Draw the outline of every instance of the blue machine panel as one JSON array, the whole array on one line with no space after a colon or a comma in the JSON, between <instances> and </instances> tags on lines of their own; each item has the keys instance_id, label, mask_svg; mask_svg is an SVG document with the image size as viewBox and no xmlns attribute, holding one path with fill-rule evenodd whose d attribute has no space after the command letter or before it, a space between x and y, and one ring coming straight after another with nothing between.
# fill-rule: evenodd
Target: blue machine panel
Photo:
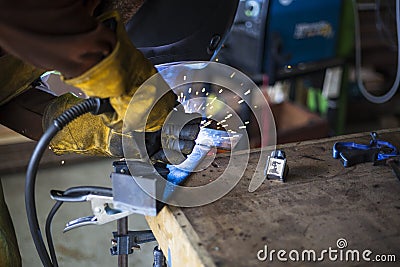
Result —
<instances>
[{"instance_id":1,"label":"blue machine panel","mask_svg":"<svg viewBox=\"0 0 400 267\"><path fill-rule=\"evenodd\" d=\"M289 65L295 66L300 63L305 63L321 61L334 58L336 55L336 50L340 25L340 19L342 0L270 0L268 10L265 40L264 67L264 71L268 73L271 67L271 58L277 59L275 67L279 68ZM279 42L279 53L274 53L272 42Z\"/></svg>"}]
</instances>

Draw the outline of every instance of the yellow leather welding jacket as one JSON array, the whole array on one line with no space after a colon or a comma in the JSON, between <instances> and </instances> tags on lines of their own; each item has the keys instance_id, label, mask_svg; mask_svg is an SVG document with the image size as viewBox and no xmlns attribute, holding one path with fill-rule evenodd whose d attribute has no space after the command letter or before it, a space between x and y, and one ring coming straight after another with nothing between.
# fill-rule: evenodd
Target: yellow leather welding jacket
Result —
<instances>
[{"instance_id":1,"label":"yellow leather welding jacket","mask_svg":"<svg viewBox=\"0 0 400 267\"><path fill-rule=\"evenodd\" d=\"M0 266L10 266L17 267L21 266L21 259L15 234L13 225L8 210L7 206L4 199L2 186L0 182Z\"/></svg>"},{"instance_id":2,"label":"yellow leather welding jacket","mask_svg":"<svg viewBox=\"0 0 400 267\"><path fill-rule=\"evenodd\" d=\"M13 56L9 55L4 55L0 57L0 73L1 77L0 82L0 106L4 104L28 89L30 84L38 78L45 72L37 68L18 59Z\"/></svg>"}]
</instances>

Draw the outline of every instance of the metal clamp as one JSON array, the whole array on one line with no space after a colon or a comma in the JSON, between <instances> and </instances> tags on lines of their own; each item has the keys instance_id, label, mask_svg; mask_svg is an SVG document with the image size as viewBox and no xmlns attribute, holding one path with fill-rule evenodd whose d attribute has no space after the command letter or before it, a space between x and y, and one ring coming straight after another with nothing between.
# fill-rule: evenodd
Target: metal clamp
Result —
<instances>
[{"instance_id":1,"label":"metal clamp","mask_svg":"<svg viewBox=\"0 0 400 267\"><path fill-rule=\"evenodd\" d=\"M94 215L78 218L67 223L65 229L64 227L64 232L74 229L78 227L89 225L100 225L117 220L124 217L128 216L134 212L128 211L124 211L117 209L113 208L113 197L110 195L98 194L95 192L86 192L78 193L67 195L63 191L55 190L51 190L50 194L52 199L59 201L68 202L77 202L90 201L93 214Z\"/></svg>"},{"instance_id":2,"label":"metal clamp","mask_svg":"<svg viewBox=\"0 0 400 267\"><path fill-rule=\"evenodd\" d=\"M375 162L385 160L389 158L394 157L399 155L397 148L389 142L377 139L377 133L373 132L371 134L371 140L369 144L361 144L353 142L336 142L333 147L333 158L337 159L339 158L342 162L344 167L349 167L360 163L369 162Z\"/></svg>"},{"instance_id":3,"label":"metal clamp","mask_svg":"<svg viewBox=\"0 0 400 267\"><path fill-rule=\"evenodd\" d=\"M112 248L110 248L111 255L123 255L132 254L135 249L140 249L140 244L156 241L156 240L151 230L144 230L142 231L130 231L125 235L120 235L116 232L112 232L114 237L112 240Z\"/></svg>"}]
</instances>

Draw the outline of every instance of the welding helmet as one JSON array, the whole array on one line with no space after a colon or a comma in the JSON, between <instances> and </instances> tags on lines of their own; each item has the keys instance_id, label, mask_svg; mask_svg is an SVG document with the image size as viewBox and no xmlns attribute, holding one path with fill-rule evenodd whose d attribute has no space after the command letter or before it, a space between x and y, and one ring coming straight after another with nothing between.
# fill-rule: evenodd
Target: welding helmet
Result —
<instances>
[{"instance_id":1,"label":"welding helmet","mask_svg":"<svg viewBox=\"0 0 400 267\"><path fill-rule=\"evenodd\" d=\"M131 40L136 47L155 65L183 61L205 61L212 60L220 48L229 31L234 19L239 0L202 0L198 1L178 0L146 0L142 6L126 25L126 29Z\"/></svg>"}]
</instances>

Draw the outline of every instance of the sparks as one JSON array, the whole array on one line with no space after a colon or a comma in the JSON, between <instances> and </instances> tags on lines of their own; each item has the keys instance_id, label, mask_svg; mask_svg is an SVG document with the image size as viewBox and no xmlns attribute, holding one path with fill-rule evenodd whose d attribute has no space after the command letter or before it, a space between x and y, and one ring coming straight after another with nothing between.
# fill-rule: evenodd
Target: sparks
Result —
<instances>
[{"instance_id":1,"label":"sparks","mask_svg":"<svg viewBox=\"0 0 400 267\"><path fill-rule=\"evenodd\" d=\"M183 78L184 81L186 81L186 75L184 75Z\"/></svg>"},{"instance_id":2,"label":"sparks","mask_svg":"<svg viewBox=\"0 0 400 267\"><path fill-rule=\"evenodd\" d=\"M206 90L205 87L203 87L202 90L203 94Z\"/></svg>"},{"instance_id":3,"label":"sparks","mask_svg":"<svg viewBox=\"0 0 400 267\"><path fill-rule=\"evenodd\" d=\"M223 89L220 89L219 92L220 95L223 91Z\"/></svg>"},{"instance_id":4,"label":"sparks","mask_svg":"<svg viewBox=\"0 0 400 267\"><path fill-rule=\"evenodd\" d=\"M211 123L211 121L207 121L209 122L205 123L203 127L206 127L210 125Z\"/></svg>"},{"instance_id":5,"label":"sparks","mask_svg":"<svg viewBox=\"0 0 400 267\"><path fill-rule=\"evenodd\" d=\"M242 126L237 127L240 129L246 129L246 126L244 125Z\"/></svg>"},{"instance_id":6,"label":"sparks","mask_svg":"<svg viewBox=\"0 0 400 267\"><path fill-rule=\"evenodd\" d=\"M230 78L233 78L234 77L236 73L234 71L230 76Z\"/></svg>"},{"instance_id":7,"label":"sparks","mask_svg":"<svg viewBox=\"0 0 400 267\"><path fill-rule=\"evenodd\" d=\"M191 94L192 90L191 86L190 88L189 86L188 93Z\"/></svg>"},{"instance_id":8,"label":"sparks","mask_svg":"<svg viewBox=\"0 0 400 267\"><path fill-rule=\"evenodd\" d=\"M238 101L238 104L240 104L244 102L244 100L242 99Z\"/></svg>"},{"instance_id":9,"label":"sparks","mask_svg":"<svg viewBox=\"0 0 400 267\"><path fill-rule=\"evenodd\" d=\"M215 103L214 102L217 98L218 97L214 97L210 103L211 104Z\"/></svg>"},{"instance_id":10,"label":"sparks","mask_svg":"<svg viewBox=\"0 0 400 267\"><path fill-rule=\"evenodd\" d=\"M251 93L251 90L250 89L243 94L246 95L247 95Z\"/></svg>"},{"instance_id":11,"label":"sparks","mask_svg":"<svg viewBox=\"0 0 400 267\"><path fill-rule=\"evenodd\" d=\"M249 121L247 121L246 120L245 125L248 125L249 123Z\"/></svg>"},{"instance_id":12,"label":"sparks","mask_svg":"<svg viewBox=\"0 0 400 267\"><path fill-rule=\"evenodd\" d=\"M231 112L230 114L228 114L225 118L225 120L231 118L232 116Z\"/></svg>"}]
</instances>

